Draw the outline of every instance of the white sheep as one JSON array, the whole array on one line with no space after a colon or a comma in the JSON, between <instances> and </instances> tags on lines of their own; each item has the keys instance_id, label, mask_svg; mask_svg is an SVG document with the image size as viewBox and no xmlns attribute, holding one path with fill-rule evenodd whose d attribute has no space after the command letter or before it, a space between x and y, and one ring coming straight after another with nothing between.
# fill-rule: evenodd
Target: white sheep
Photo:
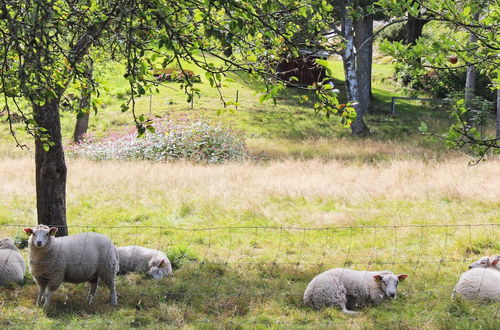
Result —
<instances>
[{"instance_id":1,"label":"white sheep","mask_svg":"<svg viewBox=\"0 0 500 330\"><path fill-rule=\"evenodd\" d=\"M26 267L24 260L19 251L12 240L7 238L0 240L0 285L4 285L8 283L14 282L18 282L23 281Z\"/></svg>"},{"instance_id":2,"label":"white sheep","mask_svg":"<svg viewBox=\"0 0 500 330\"><path fill-rule=\"evenodd\" d=\"M481 258L477 261L473 263L469 266L469 269L478 268L478 267L483 268L492 267L497 269L500 270L500 255L497 255L493 257L488 257L486 256Z\"/></svg>"},{"instance_id":3,"label":"white sheep","mask_svg":"<svg viewBox=\"0 0 500 330\"><path fill-rule=\"evenodd\" d=\"M353 314L357 313L349 309L361 307L371 303L380 303L385 297L395 298L397 293L397 286L399 281L403 281L408 275L404 274L396 275L389 271L359 271L342 268L336 268L324 272L315 277L308 285L304 294L304 303L308 306L313 307L318 309L323 307L332 306L339 306L344 313Z\"/></svg>"},{"instance_id":4,"label":"white sheep","mask_svg":"<svg viewBox=\"0 0 500 330\"><path fill-rule=\"evenodd\" d=\"M461 296L466 299L471 300L500 301L500 273L497 269L489 267L477 267L469 270L462 274L452 293L452 299L457 295Z\"/></svg>"},{"instance_id":5,"label":"white sheep","mask_svg":"<svg viewBox=\"0 0 500 330\"><path fill-rule=\"evenodd\" d=\"M129 272L147 272L152 277L157 280L172 274L172 267L168 258L164 253L160 251L139 246L127 246L125 247L118 247L117 250L119 256L120 266L119 274L125 274Z\"/></svg>"},{"instance_id":6,"label":"white sheep","mask_svg":"<svg viewBox=\"0 0 500 330\"><path fill-rule=\"evenodd\" d=\"M24 230L30 237L28 242L30 270L39 288L37 300L38 306L44 298L44 308L48 307L52 295L63 282L75 283L90 282L90 288L87 302L91 304L97 289L98 281L102 281L110 291L112 306L116 306L117 300L115 286L115 276L119 268L119 262L116 249L109 238L100 234L91 232L55 238L54 236L58 229L54 227L50 228L44 225L39 225L33 228L25 228Z\"/></svg>"}]
</instances>

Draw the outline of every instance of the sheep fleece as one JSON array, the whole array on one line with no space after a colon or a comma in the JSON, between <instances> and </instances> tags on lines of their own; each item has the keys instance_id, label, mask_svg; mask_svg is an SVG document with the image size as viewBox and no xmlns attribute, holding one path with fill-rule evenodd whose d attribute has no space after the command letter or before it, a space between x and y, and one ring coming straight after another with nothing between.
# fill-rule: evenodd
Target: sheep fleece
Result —
<instances>
[{"instance_id":1,"label":"sheep fleece","mask_svg":"<svg viewBox=\"0 0 500 330\"><path fill-rule=\"evenodd\" d=\"M2 240L2 244L0 246L0 285L4 285L11 282L19 282L23 280L26 267L24 260L18 250L14 245L12 241L8 240Z\"/></svg>"},{"instance_id":2,"label":"sheep fleece","mask_svg":"<svg viewBox=\"0 0 500 330\"><path fill-rule=\"evenodd\" d=\"M78 283L87 281L97 278L102 279L106 283L113 280L119 268L118 256L115 247L109 238L100 234L89 232L62 237L52 238L50 246L38 249L32 246L29 251L30 268L34 278L58 280L71 283Z\"/></svg>"},{"instance_id":3,"label":"sheep fleece","mask_svg":"<svg viewBox=\"0 0 500 330\"><path fill-rule=\"evenodd\" d=\"M117 250L119 256L120 262L120 267L119 274L125 274L128 272L147 272L151 266L150 262L161 260L163 259L166 260L167 274L171 274L172 270L170 262L166 255L160 251L139 246L128 246L124 247L118 247Z\"/></svg>"},{"instance_id":4,"label":"sheep fleece","mask_svg":"<svg viewBox=\"0 0 500 330\"><path fill-rule=\"evenodd\" d=\"M454 289L453 295L457 294L468 300L481 300L500 301L500 271L494 268L474 268L463 273Z\"/></svg>"},{"instance_id":5,"label":"sheep fleece","mask_svg":"<svg viewBox=\"0 0 500 330\"><path fill-rule=\"evenodd\" d=\"M306 289L304 295L304 303L309 306L319 309L323 307L332 306L341 306L344 304L350 309L364 306L371 303L377 303L383 300L384 294L380 287L373 278L373 275L391 273L387 271L378 271L373 272L367 271L358 271L341 268L336 268L324 272L315 277L309 284Z\"/></svg>"}]
</instances>

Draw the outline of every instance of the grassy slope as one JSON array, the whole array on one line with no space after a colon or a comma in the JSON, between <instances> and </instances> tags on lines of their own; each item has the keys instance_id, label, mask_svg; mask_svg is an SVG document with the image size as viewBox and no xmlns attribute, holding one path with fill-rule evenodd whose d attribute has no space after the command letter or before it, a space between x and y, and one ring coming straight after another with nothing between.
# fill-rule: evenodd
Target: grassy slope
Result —
<instances>
[{"instance_id":1,"label":"grassy slope","mask_svg":"<svg viewBox=\"0 0 500 330\"><path fill-rule=\"evenodd\" d=\"M234 98L238 89L241 104L238 111L217 116L215 111L221 107L216 92L201 83L202 96L192 110L182 94L165 87L152 100L154 113L174 117L206 117L232 125L248 134L250 151L268 162L252 162L214 166L182 163L162 164L143 162L91 162L83 160L69 160L68 217L73 232L92 230L107 233L118 245L137 244L168 250L176 262L187 261L186 254L198 258L195 262L183 264L173 278L155 283L136 274L119 278L120 307L113 311L106 305L107 291L102 288L94 306L84 306L85 285L64 285L54 299L55 308L47 313L33 306L37 288L28 274L25 285L15 285L0 292L0 324L23 327L32 322L36 327L85 326L118 328L140 326L156 328L159 321L164 325L208 328L230 322L236 327L316 327L327 324L338 327L469 328L494 328L499 324L498 304L480 305L450 301L450 292L460 273L469 262L481 256L500 252L499 232L496 226L458 227L418 227L422 225L499 223L500 209L499 162L492 161L478 167L466 168L467 159L448 152L415 134L419 121L427 115L438 125L440 113L427 113L421 108L406 102L399 118L378 114L367 117L375 136L368 140L354 139L332 119L328 120L292 100L297 91L291 90L281 97L277 105L258 103L254 85L235 78L224 86L226 98ZM396 301L364 309L362 315L349 317L334 309L315 311L302 307L301 296L309 280L321 270L345 265L357 269L389 269L410 274L408 281L400 285L400 295ZM8 134L2 123L0 170L0 220L2 236L14 237L23 233L16 224L34 223L34 193L33 158L15 151L4 141ZM92 134L97 137L106 135L131 121L130 116L120 115L118 93L124 93L127 83L116 74L119 65L110 65L99 74L108 90L101 95L106 106L91 123ZM375 65L375 106L381 112L387 112L390 97L397 92L388 78L390 67ZM73 115L66 112L63 116L64 137L69 141L74 120ZM190 231L186 228L243 226L251 228ZM149 98L141 98L138 103L139 112L149 112ZM280 229L282 226L335 229L323 230ZM374 225L409 225L417 227L373 228ZM332 62L337 79L341 78L341 64Z\"/></svg>"}]
</instances>

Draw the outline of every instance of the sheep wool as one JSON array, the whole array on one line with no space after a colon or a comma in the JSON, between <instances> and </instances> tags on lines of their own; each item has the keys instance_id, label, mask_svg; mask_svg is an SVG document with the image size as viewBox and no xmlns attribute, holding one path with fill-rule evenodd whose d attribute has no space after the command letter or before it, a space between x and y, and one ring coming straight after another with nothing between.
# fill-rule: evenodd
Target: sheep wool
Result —
<instances>
[{"instance_id":1,"label":"sheep wool","mask_svg":"<svg viewBox=\"0 0 500 330\"><path fill-rule=\"evenodd\" d=\"M44 298L44 307L48 306L52 295L63 282L75 283L90 282L90 287L88 299L90 305L97 290L98 281L102 281L109 289L113 306L117 305L117 299L115 287L115 276L119 268L119 261L115 247L109 238L101 234L90 232L77 234L64 237L53 237L57 231L56 227L49 228L43 224L33 228L26 228L25 232L30 235L28 245L30 270L39 288L37 303L38 306Z\"/></svg>"},{"instance_id":2,"label":"sheep wool","mask_svg":"<svg viewBox=\"0 0 500 330\"><path fill-rule=\"evenodd\" d=\"M24 278L26 268L24 260L19 251L12 240L8 238L0 240L0 285L3 285L14 282L21 282Z\"/></svg>"},{"instance_id":3,"label":"sheep wool","mask_svg":"<svg viewBox=\"0 0 500 330\"><path fill-rule=\"evenodd\" d=\"M485 268L480 267L471 269L462 274L452 293L452 297L458 295L468 300L493 301L500 301L500 272L495 268L491 267Z\"/></svg>"},{"instance_id":4,"label":"sheep wool","mask_svg":"<svg viewBox=\"0 0 500 330\"><path fill-rule=\"evenodd\" d=\"M407 277L406 274L396 276L391 271L359 271L341 268L336 268L324 272L315 277L309 284L306 289L304 295L304 303L308 306L319 309L323 307L336 306L340 307L343 312L350 314L355 314L350 309L358 308L369 304L378 303L387 297L395 298L397 285L398 281Z\"/></svg>"},{"instance_id":5,"label":"sheep wool","mask_svg":"<svg viewBox=\"0 0 500 330\"><path fill-rule=\"evenodd\" d=\"M164 253L160 251L139 246L128 246L124 247L118 247L117 250L120 262L120 267L119 274L125 274L129 272L146 272L155 279L160 279L168 276L172 274L172 267L168 258Z\"/></svg>"}]
</instances>

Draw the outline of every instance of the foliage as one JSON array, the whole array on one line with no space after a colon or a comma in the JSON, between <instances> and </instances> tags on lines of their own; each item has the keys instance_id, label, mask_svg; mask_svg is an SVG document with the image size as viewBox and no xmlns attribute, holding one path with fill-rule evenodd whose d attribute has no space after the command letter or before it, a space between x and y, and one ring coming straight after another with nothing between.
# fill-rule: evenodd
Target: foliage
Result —
<instances>
[{"instance_id":1,"label":"foliage","mask_svg":"<svg viewBox=\"0 0 500 330\"><path fill-rule=\"evenodd\" d=\"M163 121L154 123L155 131L146 133L142 138L137 138L134 131L124 135L114 135L100 142L84 142L73 146L69 150L72 155L89 158L95 160L113 159L126 160L165 160L184 159L203 162L216 163L235 160L242 160L246 158L247 154L245 142L241 134L228 129L219 124L215 125L205 121L176 121Z\"/></svg>"},{"instance_id":2,"label":"foliage","mask_svg":"<svg viewBox=\"0 0 500 330\"><path fill-rule=\"evenodd\" d=\"M404 40L406 36L406 32L405 27L407 26L403 23L396 23L389 26L380 32L377 37L378 38L382 40L387 40L391 42L395 42L398 41L400 42Z\"/></svg>"},{"instance_id":3,"label":"foliage","mask_svg":"<svg viewBox=\"0 0 500 330\"><path fill-rule=\"evenodd\" d=\"M458 70L462 71L469 65L473 65L475 70L488 77L490 81L486 86L494 90L500 87L500 59L499 55L500 43L499 32L500 6L497 1L489 0L480 2L471 0L459 3L449 0L398 2L383 0L379 4L395 15L407 13L415 16L425 11L424 18L437 21L446 31L454 37L420 38L415 45L404 45L399 42L390 43L386 42L383 48L401 61L399 74L404 77L425 77L433 73L428 68L435 70ZM452 113L455 121L445 139L455 147L465 147L482 157L487 150L500 148L498 139L486 136L482 137L470 121L466 114L469 109L464 108L463 101L456 102ZM431 89L437 92L447 82L440 79L439 83ZM417 78L417 87L425 87L421 80ZM467 36L473 36L472 40ZM433 80L429 79L431 85Z\"/></svg>"},{"instance_id":4,"label":"foliage","mask_svg":"<svg viewBox=\"0 0 500 330\"><path fill-rule=\"evenodd\" d=\"M408 66L401 63L398 63L396 67L396 73L398 77L401 77L401 81L410 76L408 87L430 93L434 97L444 98L448 95L453 93L460 92L464 94L466 75L466 68L464 67L450 70L439 70L431 69L423 70L421 75L413 75L416 71L412 69L408 70ZM493 101L495 98L494 91L490 88L491 82L490 78L483 74L480 73L476 75L475 94L483 98Z\"/></svg>"},{"instance_id":5,"label":"foliage","mask_svg":"<svg viewBox=\"0 0 500 330\"><path fill-rule=\"evenodd\" d=\"M471 103L471 108L466 108L464 98L455 94L450 96L450 114L453 120L453 123L446 134L440 135L433 133L429 133L427 126L423 121L420 126L420 131L425 134L443 139L449 148L461 148L479 158L470 164L474 164L483 159L489 150L492 149L494 153L500 153L499 140L492 137L485 136L483 130L488 116L493 106L492 103L479 97L475 97Z\"/></svg>"}]
</instances>

